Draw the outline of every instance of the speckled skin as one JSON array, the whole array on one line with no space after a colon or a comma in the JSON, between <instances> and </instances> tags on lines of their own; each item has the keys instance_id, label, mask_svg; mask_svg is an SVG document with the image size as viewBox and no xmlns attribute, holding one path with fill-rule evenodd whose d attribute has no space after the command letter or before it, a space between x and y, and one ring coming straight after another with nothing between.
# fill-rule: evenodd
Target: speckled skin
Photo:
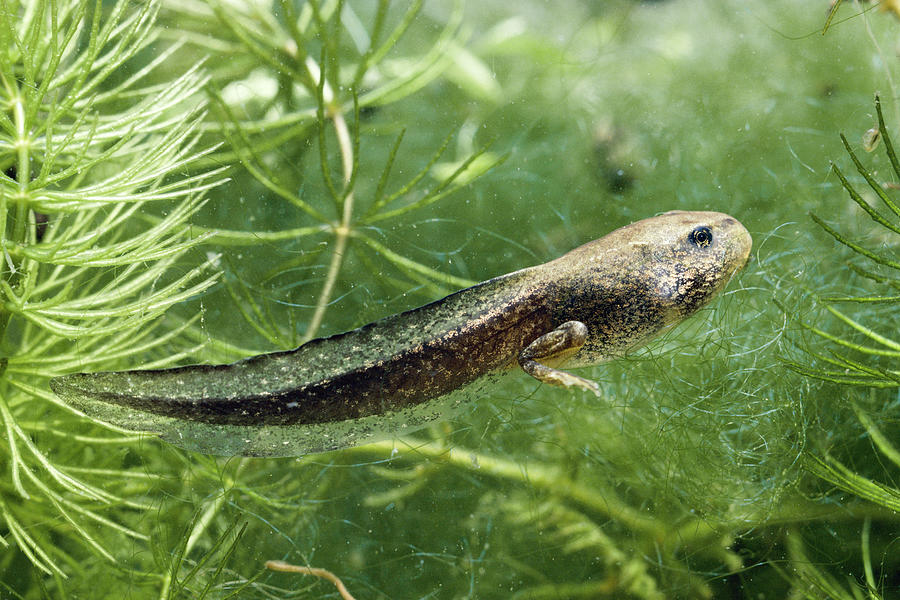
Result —
<instances>
[{"instance_id":1,"label":"speckled skin","mask_svg":"<svg viewBox=\"0 0 900 600\"><path fill-rule=\"evenodd\" d=\"M596 390L596 384L554 368L597 364L641 345L668 326L677 323L706 304L747 261L752 243L747 230L733 218L722 213L674 211L631 224L549 262L483 282L425 306L389 317L347 333L311 341L292 351L262 355L228 365L183 367L163 370L68 375L50 382L57 395L96 417L127 427L160 431L172 442L204 451L231 454L293 454L349 446L418 427L477 394L480 382L487 381L518 365L544 382ZM249 435L245 452L238 443L220 444L215 438ZM253 428L265 431L267 442L251 441Z\"/></svg>"},{"instance_id":2,"label":"speckled skin","mask_svg":"<svg viewBox=\"0 0 900 600\"><path fill-rule=\"evenodd\" d=\"M734 218L723 213L672 211L662 215L636 222L573 250L563 256L540 267L553 273L553 281L549 286L555 293L553 321L574 320L588 324L589 335L585 346L565 364L569 367L586 366L602 362L644 344L665 328L683 320L707 304L748 261L752 240L746 229ZM712 235L711 244L700 247L690 239L693 231L707 227Z\"/></svg>"}]
</instances>

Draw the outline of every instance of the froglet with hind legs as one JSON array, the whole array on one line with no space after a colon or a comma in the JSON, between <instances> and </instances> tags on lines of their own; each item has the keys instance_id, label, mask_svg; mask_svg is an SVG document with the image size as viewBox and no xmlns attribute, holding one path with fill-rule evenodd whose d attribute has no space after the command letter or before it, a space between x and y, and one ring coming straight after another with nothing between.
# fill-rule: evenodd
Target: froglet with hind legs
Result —
<instances>
[{"instance_id":1,"label":"froglet with hind legs","mask_svg":"<svg viewBox=\"0 0 900 600\"><path fill-rule=\"evenodd\" d=\"M753 240L737 219L721 213L673 211L627 225L551 261L491 279L421 307L380 320L346 333L310 341L293 350L264 354L225 365L198 365L156 370L72 374L51 380L51 388L60 398L96 418L124 428L152 432L183 448L214 454L257 456L293 456L348 447L412 432L430 422L446 418L465 401L477 398L492 382L518 368L541 382L600 393L596 383L561 369L599 364L636 348L706 305L747 262Z\"/></svg>"}]
</instances>

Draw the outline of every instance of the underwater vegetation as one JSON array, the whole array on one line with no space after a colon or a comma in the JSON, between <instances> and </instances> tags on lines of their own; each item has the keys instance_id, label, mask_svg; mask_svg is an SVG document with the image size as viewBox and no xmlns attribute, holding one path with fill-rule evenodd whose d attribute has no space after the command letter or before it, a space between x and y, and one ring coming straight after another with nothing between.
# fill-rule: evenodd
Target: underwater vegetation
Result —
<instances>
[{"instance_id":1,"label":"underwater vegetation","mask_svg":"<svg viewBox=\"0 0 900 600\"><path fill-rule=\"evenodd\" d=\"M533 2L212 0L151 1L4 0L0 5L0 435L0 596L7 598L336 598L335 576L355 598L754 598L900 599L900 275L898 44L900 25L891 3L804 1ZM755 241L752 261L709 308L637 354L578 373L600 383L601 398L516 377L450 420L412 435L332 453L275 459L219 458L179 450L152 437L94 422L55 397L47 382L66 373L228 362L253 354L284 349L429 302L471 283L547 260L629 222L671 209L727 211L747 225ZM313 567L308 575L270 571L267 565Z\"/></svg>"}]
</instances>

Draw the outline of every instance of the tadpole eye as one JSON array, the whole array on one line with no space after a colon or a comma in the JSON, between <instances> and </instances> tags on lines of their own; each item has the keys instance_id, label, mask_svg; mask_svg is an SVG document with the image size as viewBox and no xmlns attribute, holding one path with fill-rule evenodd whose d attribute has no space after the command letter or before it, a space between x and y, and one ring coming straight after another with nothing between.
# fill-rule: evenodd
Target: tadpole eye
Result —
<instances>
[{"instance_id":1,"label":"tadpole eye","mask_svg":"<svg viewBox=\"0 0 900 600\"><path fill-rule=\"evenodd\" d=\"M689 238L691 243L701 248L709 246L713 240L711 229L705 226L699 226L690 233Z\"/></svg>"}]
</instances>

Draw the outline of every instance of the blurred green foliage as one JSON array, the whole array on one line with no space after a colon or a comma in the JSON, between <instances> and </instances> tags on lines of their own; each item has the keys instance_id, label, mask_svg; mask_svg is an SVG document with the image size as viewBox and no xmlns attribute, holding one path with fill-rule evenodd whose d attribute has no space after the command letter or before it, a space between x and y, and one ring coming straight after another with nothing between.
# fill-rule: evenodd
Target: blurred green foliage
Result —
<instances>
[{"instance_id":1,"label":"blurred green foliage","mask_svg":"<svg viewBox=\"0 0 900 600\"><path fill-rule=\"evenodd\" d=\"M67 2L1 2L0 210L4 215L2 420L5 428L0 479L0 583L9 597L254 598L335 597L327 581L263 570L269 559L330 569L361 598L900 598L897 498L897 356L859 351L877 335L897 337L896 302L841 302L841 298L895 296L891 265L874 266L845 240L897 261L897 236L846 195L851 190L872 207L894 196L899 177L867 131L895 134L900 123L894 50L900 25L893 15L856 2L755 2L697 0L525 3L180 0L146 5ZM600 381L605 400L516 379L457 419L410 438L324 455L279 460L221 459L185 453L152 439L111 432L54 403L46 378L67 371L229 360L341 331L428 301L465 284L552 258L632 220L670 209L715 209L737 216L755 236L754 260L711 308L639 354L583 373ZM886 386L846 386L837 369L880 375ZM871 101L881 91L883 120Z\"/></svg>"}]
</instances>

